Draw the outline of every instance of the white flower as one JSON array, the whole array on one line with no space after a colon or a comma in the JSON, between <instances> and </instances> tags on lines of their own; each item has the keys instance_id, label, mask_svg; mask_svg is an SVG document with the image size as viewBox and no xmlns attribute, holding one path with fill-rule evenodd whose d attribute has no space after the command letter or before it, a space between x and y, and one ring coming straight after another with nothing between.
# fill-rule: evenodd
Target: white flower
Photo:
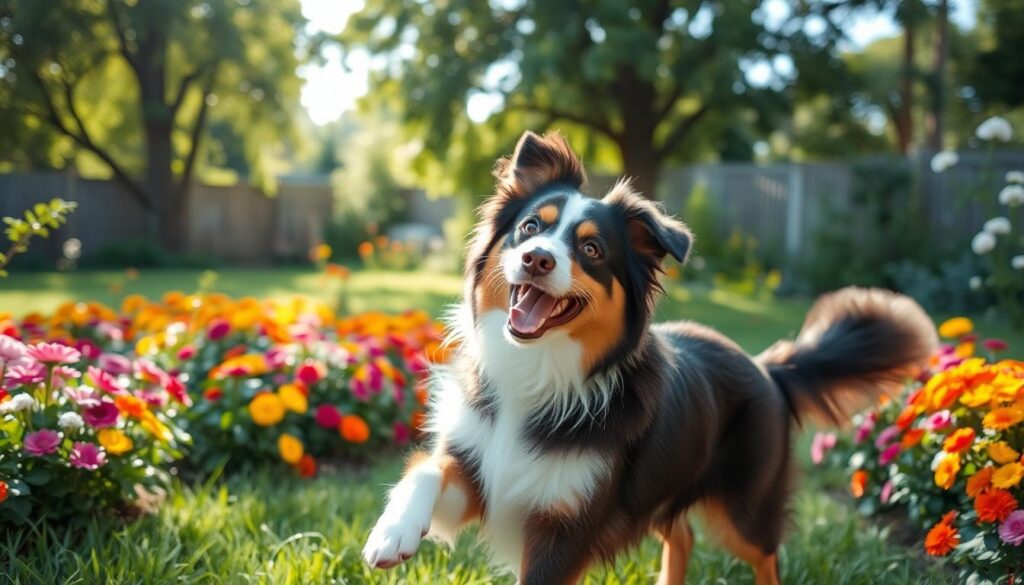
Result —
<instances>
[{"instance_id":1,"label":"white flower","mask_svg":"<svg viewBox=\"0 0 1024 585\"><path fill-rule=\"evenodd\" d=\"M1005 179L1007 183L1014 184L1024 184L1024 171L1010 171L1006 173Z\"/></svg>"},{"instance_id":2,"label":"white flower","mask_svg":"<svg viewBox=\"0 0 1024 585\"><path fill-rule=\"evenodd\" d=\"M13 395L10 400L0 404L0 414L6 414L28 410L35 410L37 402L33 397L24 393Z\"/></svg>"},{"instance_id":3,"label":"white flower","mask_svg":"<svg viewBox=\"0 0 1024 585\"><path fill-rule=\"evenodd\" d=\"M1007 142L1012 138L1013 132L1012 127L1008 121L1004 118L999 116L994 116L982 122L976 129L976 136L983 140L998 140L1003 142Z\"/></svg>"},{"instance_id":4,"label":"white flower","mask_svg":"<svg viewBox=\"0 0 1024 585\"><path fill-rule=\"evenodd\" d=\"M1011 260L1011 267L1016 270L1024 270L1024 255L1016 255Z\"/></svg>"},{"instance_id":5,"label":"white flower","mask_svg":"<svg viewBox=\"0 0 1024 585\"><path fill-rule=\"evenodd\" d=\"M67 430L78 430L84 425L84 421L80 415L74 412L64 412L58 418L58 426Z\"/></svg>"},{"instance_id":6,"label":"white flower","mask_svg":"<svg viewBox=\"0 0 1024 585\"><path fill-rule=\"evenodd\" d=\"M976 254L981 255L987 254L993 250L996 244L995 236L986 231L981 231L973 237L971 244L972 249Z\"/></svg>"},{"instance_id":7,"label":"white flower","mask_svg":"<svg viewBox=\"0 0 1024 585\"><path fill-rule=\"evenodd\" d=\"M983 230L993 235L1002 235L1009 234L1012 228L1009 219L1002 217L996 217L984 222Z\"/></svg>"},{"instance_id":8,"label":"white flower","mask_svg":"<svg viewBox=\"0 0 1024 585\"><path fill-rule=\"evenodd\" d=\"M941 173L958 163L959 157L955 151L941 151L933 156L930 162L931 169L936 173Z\"/></svg>"},{"instance_id":9,"label":"white flower","mask_svg":"<svg viewBox=\"0 0 1024 585\"><path fill-rule=\"evenodd\" d=\"M1024 185L1016 184L1012 184L1003 188L999 194L999 203L1007 206L1014 207L1024 204Z\"/></svg>"},{"instance_id":10,"label":"white flower","mask_svg":"<svg viewBox=\"0 0 1024 585\"><path fill-rule=\"evenodd\" d=\"M976 291L981 289L983 284L982 278L979 276L974 276L969 279L969 288Z\"/></svg>"}]
</instances>

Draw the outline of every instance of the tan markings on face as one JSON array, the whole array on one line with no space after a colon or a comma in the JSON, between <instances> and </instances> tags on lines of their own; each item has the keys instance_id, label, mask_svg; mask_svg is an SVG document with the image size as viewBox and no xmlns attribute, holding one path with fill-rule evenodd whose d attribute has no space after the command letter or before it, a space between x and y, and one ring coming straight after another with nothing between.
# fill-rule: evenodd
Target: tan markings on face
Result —
<instances>
[{"instance_id":1,"label":"tan markings on face","mask_svg":"<svg viewBox=\"0 0 1024 585\"><path fill-rule=\"evenodd\" d=\"M593 221L587 220L579 224L576 229L576 236L578 241L597 236L599 232L598 227Z\"/></svg>"},{"instance_id":2,"label":"tan markings on face","mask_svg":"<svg viewBox=\"0 0 1024 585\"><path fill-rule=\"evenodd\" d=\"M508 286L502 275L500 261L500 241L488 251L485 265L474 292L474 299L476 306L476 314L481 315L495 309L509 311L509 293Z\"/></svg>"},{"instance_id":3,"label":"tan markings on face","mask_svg":"<svg viewBox=\"0 0 1024 585\"><path fill-rule=\"evenodd\" d=\"M557 221L559 214L559 210L557 206L551 204L541 207L538 211L538 215L542 221L548 224L553 224Z\"/></svg>"},{"instance_id":4,"label":"tan markings on face","mask_svg":"<svg viewBox=\"0 0 1024 585\"><path fill-rule=\"evenodd\" d=\"M613 279L610 294L607 288L595 280L575 263L572 269L573 293L586 298L586 305L580 314L567 324L570 336L583 345L583 371L589 374L601 359L611 350L621 337L624 330L625 306L625 293L618 280Z\"/></svg>"}]
</instances>

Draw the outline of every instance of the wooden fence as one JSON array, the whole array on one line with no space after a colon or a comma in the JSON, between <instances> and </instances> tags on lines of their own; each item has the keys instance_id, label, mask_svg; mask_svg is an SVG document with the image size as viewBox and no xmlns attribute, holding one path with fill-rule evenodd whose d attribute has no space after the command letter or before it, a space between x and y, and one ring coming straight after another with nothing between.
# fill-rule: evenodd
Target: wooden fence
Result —
<instances>
[{"instance_id":1,"label":"wooden fence","mask_svg":"<svg viewBox=\"0 0 1024 585\"><path fill-rule=\"evenodd\" d=\"M332 216L332 190L327 180L282 178L279 182L277 194L271 198L246 183L227 186L195 185L190 193L186 250L191 253L207 255L235 263L267 263L276 258L304 257L311 246L322 240L323 229ZM82 256L89 256L113 245L128 245L145 237L147 215L144 209L112 181L81 179L70 173L27 173L0 175L0 216L17 215L34 203L58 197L81 204L57 236L37 247L50 260L60 257L62 241L76 237L81 242Z\"/></svg>"}]
</instances>

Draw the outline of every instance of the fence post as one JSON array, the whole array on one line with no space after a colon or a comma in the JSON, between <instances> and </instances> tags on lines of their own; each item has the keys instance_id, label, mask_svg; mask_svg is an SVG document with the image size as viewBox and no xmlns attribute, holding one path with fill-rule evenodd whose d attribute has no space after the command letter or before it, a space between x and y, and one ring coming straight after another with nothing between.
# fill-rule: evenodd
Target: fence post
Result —
<instances>
[{"instance_id":1,"label":"fence post","mask_svg":"<svg viewBox=\"0 0 1024 585\"><path fill-rule=\"evenodd\" d=\"M787 262L791 267L795 266L803 245L804 184L803 168L797 164L790 164L788 170L788 187L786 217L785 249Z\"/></svg>"}]
</instances>

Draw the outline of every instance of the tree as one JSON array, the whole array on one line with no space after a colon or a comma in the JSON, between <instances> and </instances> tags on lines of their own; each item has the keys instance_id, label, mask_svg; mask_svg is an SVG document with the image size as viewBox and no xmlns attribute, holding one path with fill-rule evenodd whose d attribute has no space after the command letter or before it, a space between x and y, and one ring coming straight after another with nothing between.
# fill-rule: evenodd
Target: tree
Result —
<instances>
[{"instance_id":1,"label":"tree","mask_svg":"<svg viewBox=\"0 0 1024 585\"><path fill-rule=\"evenodd\" d=\"M1024 104L1024 61L1020 57L1020 51L1024 43L1024 0L984 0L981 6L979 24L987 33L986 48L979 53L969 75L971 82L986 105L994 105L1006 108L1016 108Z\"/></svg>"},{"instance_id":2,"label":"tree","mask_svg":"<svg viewBox=\"0 0 1024 585\"><path fill-rule=\"evenodd\" d=\"M247 0L0 0L0 105L6 114L0 117L0 133L26 133L25 126L46 128L47 132L70 139L77 150L96 156L126 192L150 213L150 233L171 250L180 250L185 243L188 193L213 109L239 129L244 128L250 155L254 157L269 131L279 133L288 129L287 107L297 96L295 29L303 22L297 1ZM121 100L127 111L100 117L104 100Z\"/></svg>"},{"instance_id":3,"label":"tree","mask_svg":"<svg viewBox=\"0 0 1024 585\"><path fill-rule=\"evenodd\" d=\"M362 11L353 16L340 40L349 49L362 48L387 57L389 63L375 74L374 95L401 95L402 114L407 125L423 135L425 148L444 155L466 117L466 100L481 92L500 95L499 113L487 123L500 124L503 117L525 112L545 126L557 122L585 130L614 145L626 174L635 177L639 190L652 197L656 179L665 162L682 151L702 124L726 130L738 112L751 113L761 124L784 105L778 86L752 85L740 65L770 59L784 49L787 43L767 28L756 0L587 0L486 3L470 0L439 2L368 0Z\"/></svg>"}]
</instances>

